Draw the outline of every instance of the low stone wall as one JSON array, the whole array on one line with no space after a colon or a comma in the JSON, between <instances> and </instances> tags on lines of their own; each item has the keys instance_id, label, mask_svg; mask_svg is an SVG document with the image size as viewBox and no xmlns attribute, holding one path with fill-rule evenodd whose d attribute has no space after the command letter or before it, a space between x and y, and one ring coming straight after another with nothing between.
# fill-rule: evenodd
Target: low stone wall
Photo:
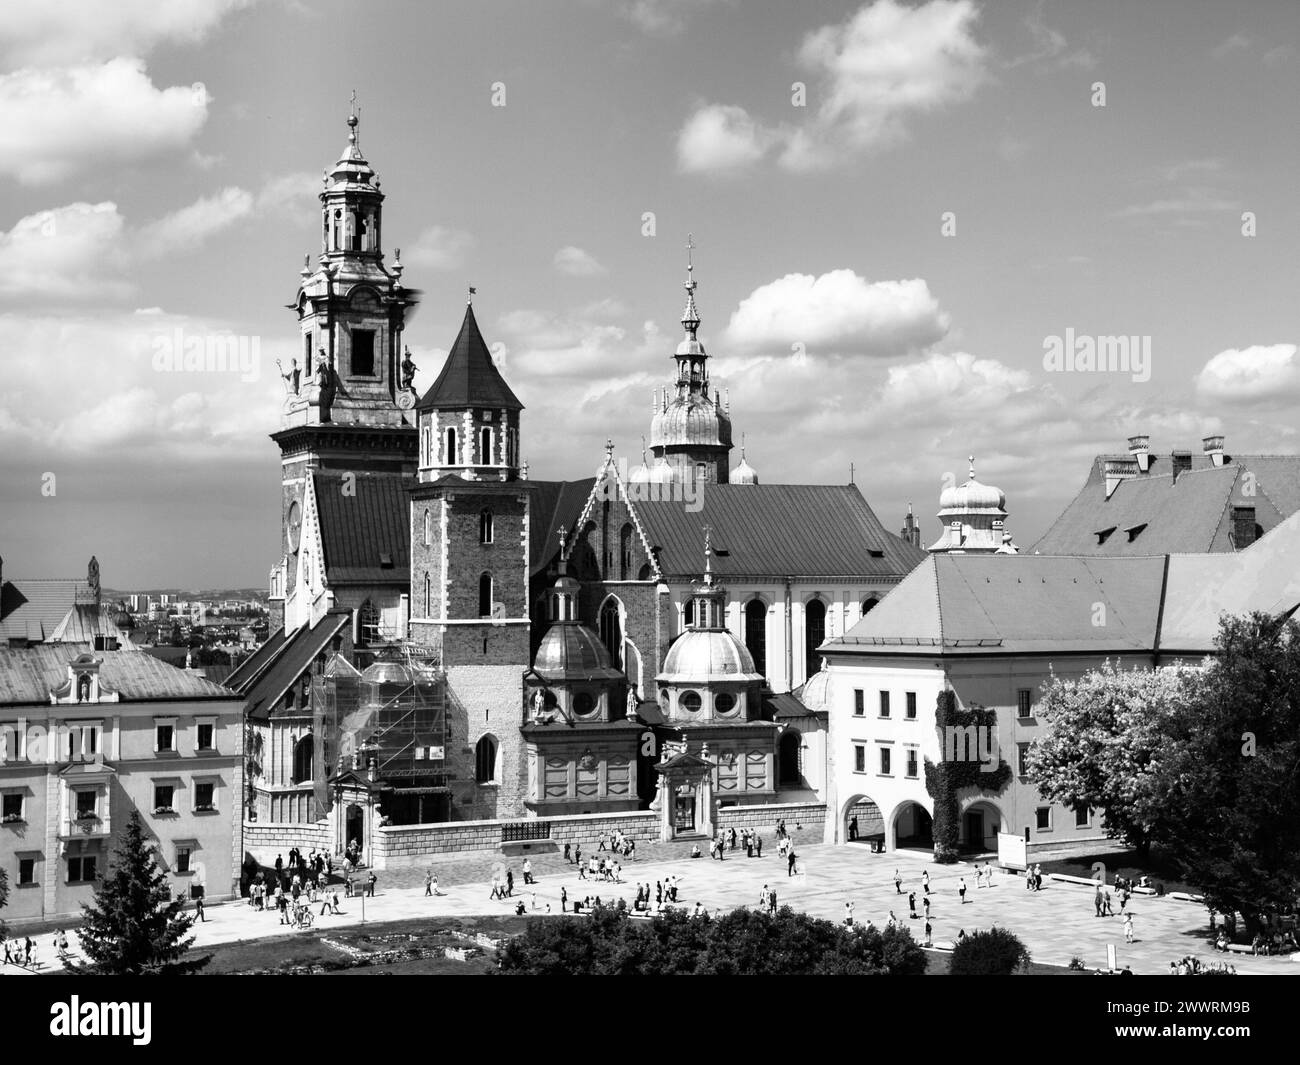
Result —
<instances>
[{"instance_id":1,"label":"low stone wall","mask_svg":"<svg viewBox=\"0 0 1300 1065\"><path fill-rule=\"evenodd\" d=\"M744 828L757 829L766 834L774 832L778 820L784 820L789 831L794 832L797 825L820 832L826 820L826 805L822 803L788 803L748 806L739 806L723 808L718 811L718 826L726 831L734 827L738 832Z\"/></svg>"},{"instance_id":2,"label":"low stone wall","mask_svg":"<svg viewBox=\"0 0 1300 1065\"><path fill-rule=\"evenodd\" d=\"M263 865L272 866L278 854L287 858L289 849L295 847L305 851L313 849L332 850L332 836L329 821L309 823L280 823L257 821L245 821L243 825L243 849L245 854L250 854Z\"/></svg>"}]
</instances>

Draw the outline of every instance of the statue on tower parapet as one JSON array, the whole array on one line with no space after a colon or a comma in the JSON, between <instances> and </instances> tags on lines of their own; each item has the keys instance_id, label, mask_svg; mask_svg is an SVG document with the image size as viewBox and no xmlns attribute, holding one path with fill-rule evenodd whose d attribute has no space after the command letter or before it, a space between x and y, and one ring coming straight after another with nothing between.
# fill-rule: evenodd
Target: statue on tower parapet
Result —
<instances>
[{"instance_id":1,"label":"statue on tower parapet","mask_svg":"<svg viewBox=\"0 0 1300 1065\"><path fill-rule=\"evenodd\" d=\"M403 390L413 391L413 381L418 368L411 357L408 346L404 351L404 356L401 362L402 379L401 386Z\"/></svg>"}]
</instances>

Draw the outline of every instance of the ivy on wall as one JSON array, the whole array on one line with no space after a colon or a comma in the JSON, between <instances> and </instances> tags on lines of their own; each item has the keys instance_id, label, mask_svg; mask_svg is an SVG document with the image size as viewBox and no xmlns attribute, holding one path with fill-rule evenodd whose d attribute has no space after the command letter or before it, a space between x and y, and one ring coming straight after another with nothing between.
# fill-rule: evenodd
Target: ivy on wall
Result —
<instances>
[{"instance_id":1,"label":"ivy on wall","mask_svg":"<svg viewBox=\"0 0 1300 1065\"><path fill-rule=\"evenodd\" d=\"M1011 768L1000 756L996 769L985 770L981 755L996 753L997 712L973 703L968 710L961 710L952 691L939 692L936 707L936 723L942 760L937 765L926 758L924 766L926 790L934 801L933 832L934 859L939 863L948 864L958 861L960 803L957 795L961 789L973 787L983 792L1000 794L1011 780ZM965 737L990 737L982 746L977 740L973 752ZM962 730L963 742L955 742L951 737L958 735L957 730ZM974 732L967 731L974 725Z\"/></svg>"}]
</instances>

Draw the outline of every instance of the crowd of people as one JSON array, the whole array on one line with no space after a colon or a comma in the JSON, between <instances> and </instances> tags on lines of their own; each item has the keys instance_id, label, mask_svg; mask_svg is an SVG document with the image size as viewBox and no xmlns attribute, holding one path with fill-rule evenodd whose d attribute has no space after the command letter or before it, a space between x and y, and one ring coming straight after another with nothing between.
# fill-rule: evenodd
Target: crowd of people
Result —
<instances>
[{"instance_id":1,"label":"crowd of people","mask_svg":"<svg viewBox=\"0 0 1300 1065\"><path fill-rule=\"evenodd\" d=\"M1169 975L1237 975L1236 967L1226 962L1202 962L1198 959L1189 955L1177 961L1170 961Z\"/></svg>"}]
</instances>

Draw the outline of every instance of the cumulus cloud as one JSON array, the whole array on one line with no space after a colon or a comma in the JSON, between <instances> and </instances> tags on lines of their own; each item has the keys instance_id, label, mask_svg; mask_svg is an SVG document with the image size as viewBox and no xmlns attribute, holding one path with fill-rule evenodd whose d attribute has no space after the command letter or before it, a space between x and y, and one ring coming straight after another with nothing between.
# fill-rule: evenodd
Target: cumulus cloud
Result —
<instances>
[{"instance_id":1,"label":"cumulus cloud","mask_svg":"<svg viewBox=\"0 0 1300 1065\"><path fill-rule=\"evenodd\" d=\"M850 270L841 268L816 277L806 274L790 274L756 289L733 311L725 331L726 344L741 351L790 351L793 345L802 344L806 350L820 349L844 355L896 355L934 343L947 333L949 321L923 279L870 282Z\"/></svg>"},{"instance_id":2,"label":"cumulus cloud","mask_svg":"<svg viewBox=\"0 0 1300 1065\"><path fill-rule=\"evenodd\" d=\"M645 32L657 36L670 36L681 32L685 27L690 16L718 1L716 0L626 0L619 7L620 13Z\"/></svg>"},{"instance_id":3,"label":"cumulus cloud","mask_svg":"<svg viewBox=\"0 0 1300 1065\"><path fill-rule=\"evenodd\" d=\"M700 106L687 120L679 132L677 140L678 168L685 173L705 173L734 172L756 162L779 139L776 131L764 129L741 106L709 104Z\"/></svg>"},{"instance_id":4,"label":"cumulus cloud","mask_svg":"<svg viewBox=\"0 0 1300 1065\"><path fill-rule=\"evenodd\" d=\"M578 247L569 244L556 252L553 260L555 268L562 274L579 277L588 277L604 274L607 270L593 255Z\"/></svg>"},{"instance_id":5,"label":"cumulus cloud","mask_svg":"<svg viewBox=\"0 0 1300 1065\"><path fill-rule=\"evenodd\" d=\"M24 69L0 76L0 171L27 185L46 184L110 162L138 161L186 147L206 122L210 97L202 84L156 89L139 59L114 59L102 64L52 70Z\"/></svg>"},{"instance_id":6,"label":"cumulus cloud","mask_svg":"<svg viewBox=\"0 0 1300 1065\"><path fill-rule=\"evenodd\" d=\"M0 5L0 53L8 65L49 65L80 62L122 55L143 55L163 41L195 42L203 38L227 13L250 6L256 0L169 0L161 4L154 0L60 0L56 3L12 3Z\"/></svg>"},{"instance_id":7,"label":"cumulus cloud","mask_svg":"<svg viewBox=\"0 0 1300 1065\"><path fill-rule=\"evenodd\" d=\"M1241 349L1227 349L1211 357L1193 380L1199 397L1211 402L1275 405L1292 402L1300 397L1300 365L1296 344L1277 344L1269 346L1257 345Z\"/></svg>"},{"instance_id":8,"label":"cumulus cloud","mask_svg":"<svg viewBox=\"0 0 1300 1065\"><path fill-rule=\"evenodd\" d=\"M421 232L415 242L403 251L403 260L406 265L438 270L451 270L461 266L468 251L475 245L475 239L468 232L451 227L435 225Z\"/></svg>"},{"instance_id":9,"label":"cumulus cloud","mask_svg":"<svg viewBox=\"0 0 1300 1065\"><path fill-rule=\"evenodd\" d=\"M255 202L253 195L239 187L229 187L216 194L199 200L143 227L138 236L138 249L145 257L159 257L179 251L193 251L212 236L232 226L251 215Z\"/></svg>"}]
</instances>

